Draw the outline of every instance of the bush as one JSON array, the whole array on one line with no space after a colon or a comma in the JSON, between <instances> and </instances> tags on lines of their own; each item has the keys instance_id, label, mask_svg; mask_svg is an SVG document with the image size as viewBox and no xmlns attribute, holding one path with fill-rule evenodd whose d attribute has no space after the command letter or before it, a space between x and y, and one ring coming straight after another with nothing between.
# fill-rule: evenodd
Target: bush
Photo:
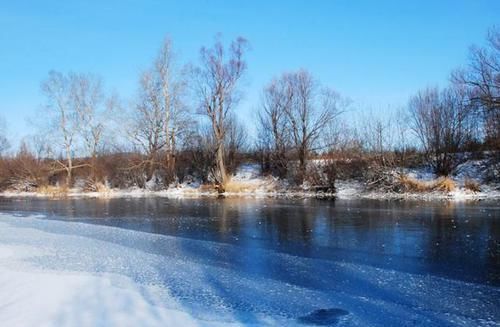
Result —
<instances>
[{"instance_id":1,"label":"bush","mask_svg":"<svg viewBox=\"0 0 500 327\"><path fill-rule=\"evenodd\" d=\"M325 159L325 160L318 162L311 163L307 168L307 177L306 181L310 183L313 189L318 192L335 193L335 184L337 173L337 168L335 162Z\"/></svg>"},{"instance_id":2,"label":"bush","mask_svg":"<svg viewBox=\"0 0 500 327\"><path fill-rule=\"evenodd\" d=\"M464 188L467 190L474 192L480 192L481 190L479 182L476 181L472 179L467 178L464 182Z\"/></svg>"}]
</instances>

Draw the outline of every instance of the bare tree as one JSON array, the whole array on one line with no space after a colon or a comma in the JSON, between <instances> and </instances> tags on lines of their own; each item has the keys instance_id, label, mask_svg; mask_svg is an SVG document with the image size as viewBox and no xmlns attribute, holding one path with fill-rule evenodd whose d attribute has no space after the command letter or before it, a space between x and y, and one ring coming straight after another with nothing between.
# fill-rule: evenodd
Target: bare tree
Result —
<instances>
[{"instance_id":1,"label":"bare tree","mask_svg":"<svg viewBox=\"0 0 500 327\"><path fill-rule=\"evenodd\" d=\"M185 101L186 89L187 84L184 72L179 69L176 64L175 55L172 48L172 42L167 38L164 42L155 62L154 66L151 72L157 85L158 96L150 99L159 99L159 107L163 106L165 118L165 137L166 167L171 177L175 171L175 158L177 149L178 139L184 135L191 122L188 113L188 108Z\"/></svg>"},{"instance_id":2,"label":"bare tree","mask_svg":"<svg viewBox=\"0 0 500 327\"><path fill-rule=\"evenodd\" d=\"M362 125L360 131L364 147L380 167L392 166L394 163L391 151L393 149L394 137L397 132L396 128L393 128L395 122L389 113L377 116L372 113L370 113L360 119Z\"/></svg>"},{"instance_id":3,"label":"bare tree","mask_svg":"<svg viewBox=\"0 0 500 327\"><path fill-rule=\"evenodd\" d=\"M246 63L244 60L244 55L247 49L247 41L240 37L233 41L227 50L219 39L215 43L211 48L201 48L201 62L199 67L195 68L193 72L196 91L199 102L200 111L207 116L210 122L215 142L215 170L214 179L217 185L219 192L224 192L227 180L227 176L225 158L225 149L226 119L238 102L240 95L237 89L238 83L246 69Z\"/></svg>"},{"instance_id":4,"label":"bare tree","mask_svg":"<svg viewBox=\"0 0 500 327\"><path fill-rule=\"evenodd\" d=\"M215 154L213 151L215 143L213 133L210 126L198 124L194 130L193 128L184 140L186 144L183 146L188 162L187 166L188 174L198 177L204 183L209 182L211 178L215 175L213 162L215 161Z\"/></svg>"},{"instance_id":5,"label":"bare tree","mask_svg":"<svg viewBox=\"0 0 500 327\"><path fill-rule=\"evenodd\" d=\"M133 113L132 120L132 126L129 130L130 136L135 144L140 148L141 152L145 154L145 159L136 165L143 167L147 173L147 179L151 178L153 174L162 164L161 151L167 143L166 139L165 114L164 108L160 103L159 94L155 89L155 83L153 75L149 72L145 72L142 76L140 82L139 100Z\"/></svg>"},{"instance_id":6,"label":"bare tree","mask_svg":"<svg viewBox=\"0 0 500 327\"><path fill-rule=\"evenodd\" d=\"M472 46L470 50L468 68L455 71L452 75L452 81L461 85L467 85L470 89L470 101L479 109L478 114L483 117L487 143L491 143L496 150L500 149L500 47L500 28L496 27L491 29L488 34L488 41L487 46L483 47Z\"/></svg>"},{"instance_id":7,"label":"bare tree","mask_svg":"<svg viewBox=\"0 0 500 327\"><path fill-rule=\"evenodd\" d=\"M16 154L12 157L5 161L4 170L0 175L2 175L3 182L1 182L2 186L17 190L18 191L32 191L36 188L45 185L48 180L48 166L44 161L34 156L26 142L22 141Z\"/></svg>"},{"instance_id":8,"label":"bare tree","mask_svg":"<svg viewBox=\"0 0 500 327\"><path fill-rule=\"evenodd\" d=\"M165 168L167 173L167 182L172 181L175 177L175 158L177 150L177 145L190 124L190 118L188 114L188 108L185 102L186 81L184 73L177 67L171 41L166 38L153 65L153 66L142 74L139 90L139 99L134 112L134 122L131 134L134 141L146 155L146 160L140 164L146 165L149 179L158 168Z\"/></svg>"},{"instance_id":9,"label":"bare tree","mask_svg":"<svg viewBox=\"0 0 500 327\"><path fill-rule=\"evenodd\" d=\"M259 129L261 145L262 150L269 152L269 165L272 172L281 178L285 178L288 172L289 152L291 148L291 132L288 124L287 113L291 107L293 94L291 86L285 75L278 79L273 79L269 85L263 90L261 109L259 112Z\"/></svg>"},{"instance_id":10,"label":"bare tree","mask_svg":"<svg viewBox=\"0 0 500 327\"><path fill-rule=\"evenodd\" d=\"M1 118L0 116L0 157L2 156L5 151L9 149L10 145L6 135L6 126L5 121L2 116Z\"/></svg>"},{"instance_id":11,"label":"bare tree","mask_svg":"<svg viewBox=\"0 0 500 327\"><path fill-rule=\"evenodd\" d=\"M468 103L467 94L463 88L449 88L440 92L437 88L427 88L411 98L409 104L409 111L411 119L411 128L419 140L426 154L427 158L433 167L436 174L441 175L448 175L452 173L458 163L456 153L460 150L470 134L468 131L468 120L470 116L470 106Z\"/></svg>"},{"instance_id":12,"label":"bare tree","mask_svg":"<svg viewBox=\"0 0 500 327\"><path fill-rule=\"evenodd\" d=\"M78 75L71 73L66 75L55 71L50 71L48 77L41 85L42 92L45 94L47 101L45 106L49 124L47 132L54 139L56 147L60 145L64 159L58 159L56 156L55 163L59 166L56 170L64 170L66 173L66 185L71 186L73 170L88 165L74 165L74 159L77 143L77 133L80 127L81 122L78 112L78 99L77 94L80 88ZM52 153L53 156L57 154Z\"/></svg>"},{"instance_id":13,"label":"bare tree","mask_svg":"<svg viewBox=\"0 0 500 327\"><path fill-rule=\"evenodd\" d=\"M287 80L290 85L292 94L291 105L285 107L285 111L290 128L295 150L299 161L298 172L296 180L298 184L301 184L306 174L307 162L310 152L315 149L315 146L323 130L342 112L340 95L336 92L329 88L321 88L310 73L304 70L293 73L284 75L283 78Z\"/></svg>"},{"instance_id":14,"label":"bare tree","mask_svg":"<svg viewBox=\"0 0 500 327\"><path fill-rule=\"evenodd\" d=\"M233 172L237 167L240 160L239 155L244 151L248 144L248 135L246 129L244 125L240 123L234 115L229 115L226 120L225 147L226 151L225 153L226 157L225 160L227 164L226 167L229 173Z\"/></svg>"},{"instance_id":15,"label":"bare tree","mask_svg":"<svg viewBox=\"0 0 500 327\"><path fill-rule=\"evenodd\" d=\"M78 123L76 127L85 149L91 160L90 163L91 173L89 182L91 187L95 187L97 182L97 163L98 151L100 151L103 144L103 138L107 122L116 103L116 97L106 97L103 90L101 79L96 76L88 74L74 74L72 77L72 86L71 97L75 107Z\"/></svg>"}]
</instances>

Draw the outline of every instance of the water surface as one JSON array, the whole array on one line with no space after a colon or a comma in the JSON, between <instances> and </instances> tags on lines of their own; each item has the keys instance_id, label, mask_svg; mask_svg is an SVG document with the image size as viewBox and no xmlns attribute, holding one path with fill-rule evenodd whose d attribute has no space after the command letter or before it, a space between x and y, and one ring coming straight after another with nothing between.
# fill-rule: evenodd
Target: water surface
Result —
<instances>
[{"instance_id":1,"label":"water surface","mask_svg":"<svg viewBox=\"0 0 500 327\"><path fill-rule=\"evenodd\" d=\"M124 237L83 228L73 229L56 225L45 228L52 233L73 234L128 247L169 260L178 259L234 272L241 278L276 281L283 285L318 292L325 298L311 301L306 305L290 304L290 313L284 306L240 294L222 281L224 277L210 276L211 285L219 285L227 305L245 311L252 301L256 312L267 310L272 314L297 315L297 323L333 325L350 322L354 325L352 304L343 303L341 294L345 292L345 299L378 299L404 307L407 311L392 322L425 305L425 301L438 301L435 296L461 297L460 288L468 288L473 298L477 292L479 297L464 300L452 308L469 307L469 300L480 306L490 323L499 318L500 314L492 305L500 294L500 205L495 202L427 202L359 200L354 201L263 199L228 198L219 200L207 199L128 198L118 199L64 199L60 200L1 198L0 211L21 215L44 214L43 220L86 223L174 237L175 241L141 237ZM197 298L176 282L171 284L166 276L164 280L175 294L193 301ZM429 320L414 325L446 325L449 321L424 314ZM456 313L472 319L479 319L481 313ZM429 299L411 298L416 293L425 298L429 294ZM287 294L276 294L280 298L286 303ZM378 307L374 306L372 316L376 318ZM45 229L43 223L38 223L34 228ZM145 278L139 274L133 277L139 280ZM435 308L440 312L446 308Z\"/></svg>"}]
</instances>

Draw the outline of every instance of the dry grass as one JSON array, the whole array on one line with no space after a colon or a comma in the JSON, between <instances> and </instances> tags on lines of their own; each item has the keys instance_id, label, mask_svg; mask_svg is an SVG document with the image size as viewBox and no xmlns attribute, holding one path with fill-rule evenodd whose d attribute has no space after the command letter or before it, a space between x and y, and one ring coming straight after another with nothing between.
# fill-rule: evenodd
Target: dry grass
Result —
<instances>
[{"instance_id":1,"label":"dry grass","mask_svg":"<svg viewBox=\"0 0 500 327\"><path fill-rule=\"evenodd\" d=\"M443 177L434 181L433 190L438 191L444 192L448 193L453 191L456 189L456 185L454 181L451 178L447 177Z\"/></svg>"},{"instance_id":2,"label":"dry grass","mask_svg":"<svg viewBox=\"0 0 500 327\"><path fill-rule=\"evenodd\" d=\"M399 179L399 181L403 187L405 191L414 192L424 192L429 190L429 187L428 182L419 181L419 180L409 177L406 175L402 175Z\"/></svg>"},{"instance_id":3,"label":"dry grass","mask_svg":"<svg viewBox=\"0 0 500 327\"><path fill-rule=\"evenodd\" d=\"M472 179L466 178L464 182L464 187L465 189L476 193L481 191L480 183Z\"/></svg>"},{"instance_id":4,"label":"dry grass","mask_svg":"<svg viewBox=\"0 0 500 327\"><path fill-rule=\"evenodd\" d=\"M451 192L455 190L456 186L455 182L451 179L447 177L443 177L432 181L423 181L412 178L406 175L402 175L399 180L405 191L419 193L437 191L446 193Z\"/></svg>"},{"instance_id":5,"label":"dry grass","mask_svg":"<svg viewBox=\"0 0 500 327\"><path fill-rule=\"evenodd\" d=\"M200 185L199 189L201 192L208 193L214 191L214 186L210 184L204 184ZM196 190L193 190L193 192L196 192Z\"/></svg>"},{"instance_id":6,"label":"dry grass","mask_svg":"<svg viewBox=\"0 0 500 327\"><path fill-rule=\"evenodd\" d=\"M225 190L226 192L235 193L248 193L255 192L259 186L258 184L245 182L235 181L229 181L226 185Z\"/></svg>"},{"instance_id":7,"label":"dry grass","mask_svg":"<svg viewBox=\"0 0 500 327\"><path fill-rule=\"evenodd\" d=\"M101 193L109 193L111 191L109 187L103 183L99 182L95 185L96 192Z\"/></svg>"},{"instance_id":8,"label":"dry grass","mask_svg":"<svg viewBox=\"0 0 500 327\"><path fill-rule=\"evenodd\" d=\"M37 188L36 192L43 195L55 197L60 197L67 196L68 192L68 188L66 187L53 186L47 185L49 186L42 186L38 188Z\"/></svg>"}]
</instances>

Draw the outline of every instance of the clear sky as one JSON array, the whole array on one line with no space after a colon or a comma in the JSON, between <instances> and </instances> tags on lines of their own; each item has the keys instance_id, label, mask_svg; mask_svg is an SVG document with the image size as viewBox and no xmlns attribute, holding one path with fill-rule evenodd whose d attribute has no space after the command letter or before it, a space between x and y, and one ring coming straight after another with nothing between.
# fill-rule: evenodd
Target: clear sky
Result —
<instances>
[{"instance_id":1,"label":"clear sky","mask_svg":"<svg viewBox=\"0 0 500 327\"><path fill-rule=\"evenodd\" d=\"M106 1L92 0L70 1L15 1L1 0L0 5L0 115L4 117L13 140L18 140L31 131L25 119L34 115L43 101L39 85L51 69L62 71L89 72L101 75L107 87L117 91L124 99L135 95L138 76L141 70L148 66L166 35L171 37L182 62L197 60L200 46L212 44L215 34L221 32L226 41L241 35L250 41L252 49L248 56L249 67L244 87L246 96L239 109L240 117L251 118L259 102L260 89L274 76L286 71L301 68L307 68L324 83L353 99L355 108L376 110L402 106L415 90L430 85L444 85L452 69L466 62L468 47L473 43L483 43L488 27L500 24L500 0L430 0L372 1L324 0L240 1L202 0L196 1L126 0Z\"/></svg>"}]
</instances>

